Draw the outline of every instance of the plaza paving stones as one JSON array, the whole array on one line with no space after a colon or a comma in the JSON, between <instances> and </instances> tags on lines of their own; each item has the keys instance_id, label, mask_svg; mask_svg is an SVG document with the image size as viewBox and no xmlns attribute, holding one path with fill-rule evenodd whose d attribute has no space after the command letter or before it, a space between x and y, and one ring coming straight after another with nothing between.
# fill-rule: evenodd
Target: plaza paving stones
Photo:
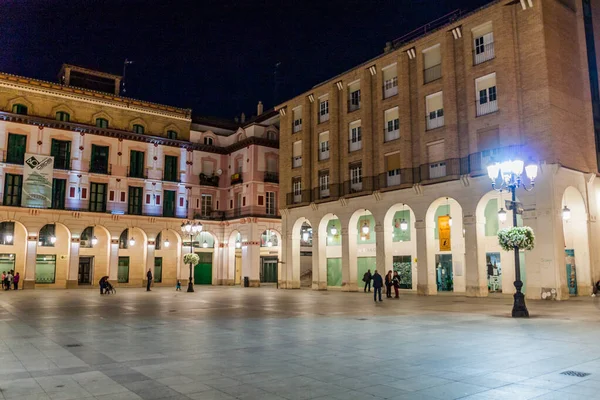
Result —
<instances>
[{"instance_id":1,"label":"plaza paving stones","mask_svg":"<svg viewBox=\"0 0 600 400\"><path fill-rule=\"evenodd\" d=\"M85 290L0 292L0 400L66 400L89 399L112 400L192 399L201 400L254 399L268 400L351 399L555 399L566 400L600 398L600 310L589 297L563 302L528 301L531 319L512 319L509 315L512 303L510 296L473 299L449 295L422 297L404 293L400 299L374 304L370 295L362 293L320 292L303 290L287 291L265 288L197 287L196 293L177 292L162 287L146 293L143 289L121 289L116 296L100 297L96 290ZM560 374L568 370L591 374L581 377Z\"/></svg>"}]
</instances>

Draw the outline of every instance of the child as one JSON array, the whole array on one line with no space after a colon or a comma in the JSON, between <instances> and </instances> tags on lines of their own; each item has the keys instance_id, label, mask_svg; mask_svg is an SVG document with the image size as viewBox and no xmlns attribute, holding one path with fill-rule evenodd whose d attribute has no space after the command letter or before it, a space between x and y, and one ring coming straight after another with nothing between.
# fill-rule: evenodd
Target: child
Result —
<instances>
[{"instance_id":1,"label":"child","mask_svg":"<svg viewBox=\"0 0 600 400\"><path fill-rule=\"evenodd\" d=\"M176 291L181 291L181 284L180 280L178 280L176 286Z\"/></svg>"}]
</instances>

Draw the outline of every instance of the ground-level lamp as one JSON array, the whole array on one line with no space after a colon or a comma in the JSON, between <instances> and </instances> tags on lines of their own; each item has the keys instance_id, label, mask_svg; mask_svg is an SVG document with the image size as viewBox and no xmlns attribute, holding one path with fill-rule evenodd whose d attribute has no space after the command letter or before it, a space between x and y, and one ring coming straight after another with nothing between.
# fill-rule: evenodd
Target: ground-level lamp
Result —
<instances>
[{"instance_id":1,"label":"ground-level lamp","mask_svg":"<svg viewBox=\"0 0 600 400\"><path fill-rule=\"evenodd\" d=\"M521 204L516 201L516 189L521 187L527 191L531 191L534 186L538 171L538 166L532 161L528 162L527 167L523 161L518 159L505 161L501 163L493 163L487 166L488 175L492 183L492 188L497 191L501 192L507 189L511 194L511 201L506 202L507 209L513 210L513 227L517 227L517 214L522 214L522 209ZM515 268L515 280L514 284L516 289L514 296L514 302L512 312L512 317L530 317L526 307L525 300L522 290L523 282L521 281L520 266L519 248L515 246L514 250ZM530 182L529 186L525 185L522 180L523 169ZM501 213L504 209L501 209L498 214L500 219L502 218Z\"/></svg>"},{"instance_id":2,"label":"ground-level lamp","mask_svg":"<svg viewBox=\"0 0 600 400\"><path fill-rule=\"evenodd\" d=\"M203 231L203 225L200 223L195 223L191 221L188 221L181 224L181 230L184 234L188 234L190 237L190 254L193 254L193 237L199 233ZM193 263L190 263L189 268L189 276L188 287L187 292L194 292L193 283L192 281L193 277Z\"/></svg>"},{"instance_id":3,"label":"ground-level lamp","mask_svg":"<svg viewBox=\"0 0 600 400\"><path fill-rule=\"evenodd\" d=\"M562 217L564 221L566 221L570 220L571 216L571 210L565 205L562 210Z\"/></svg>"}]
</instances>

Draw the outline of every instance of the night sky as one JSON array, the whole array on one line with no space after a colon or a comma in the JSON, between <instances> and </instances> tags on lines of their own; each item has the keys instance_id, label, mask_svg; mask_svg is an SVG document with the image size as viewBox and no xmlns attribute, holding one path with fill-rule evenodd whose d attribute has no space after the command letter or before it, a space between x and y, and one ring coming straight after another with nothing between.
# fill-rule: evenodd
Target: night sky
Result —
<instances>
[{"instance_id":1,"label":"night sky","mask_svg":"<svg viewBox=\"0 0 600 400\"><path fill-rule=\"evenodd\" d=\"M256 113L256 101L262 100L266 109L383 52L384 44L455 9L470 10L485 4L490 0L439 0L291 1L251 0L228 1L198 0L194 1L82 0L0 0L0 71L56 82L61 63L70 63L121 75L125 58L136 61L127 68L127 96L192 109L195 114L232 118L243 111L248 115ZM275 65L279 62L278 95L275 100Z\"/></svg>"}]
</instances>

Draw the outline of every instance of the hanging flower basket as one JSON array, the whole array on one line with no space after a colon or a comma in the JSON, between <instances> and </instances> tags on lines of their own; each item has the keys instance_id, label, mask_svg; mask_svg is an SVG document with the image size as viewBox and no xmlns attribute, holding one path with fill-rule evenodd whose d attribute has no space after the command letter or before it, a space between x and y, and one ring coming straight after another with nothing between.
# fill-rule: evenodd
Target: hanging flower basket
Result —
<instances>
[{"instance_id":1,"label":"hanging flower basket","mask_svg":"<svg viewBox=\"0 0 600 400\"><path fill-rule=\"evenodd\" d=\"M534 247L535 236L533 230L529 227L515 227L511 228L501 229L498 233L498 238L499 244L504 251L512 251L516 247L523 250L532 250Z\"/></svg>"},{"instance_id":2,"label":"hanging flower basket","mask_svg":"<svg viewBox=\"0 0 600 400\"><path fill-rule=\"evenodd\" d=\"M195 265L199 263L199 257L197 254L191 253L187 253L186 255L185 253L183 260L185 264L191 264Z\"/></svg>"}]
</instances>

